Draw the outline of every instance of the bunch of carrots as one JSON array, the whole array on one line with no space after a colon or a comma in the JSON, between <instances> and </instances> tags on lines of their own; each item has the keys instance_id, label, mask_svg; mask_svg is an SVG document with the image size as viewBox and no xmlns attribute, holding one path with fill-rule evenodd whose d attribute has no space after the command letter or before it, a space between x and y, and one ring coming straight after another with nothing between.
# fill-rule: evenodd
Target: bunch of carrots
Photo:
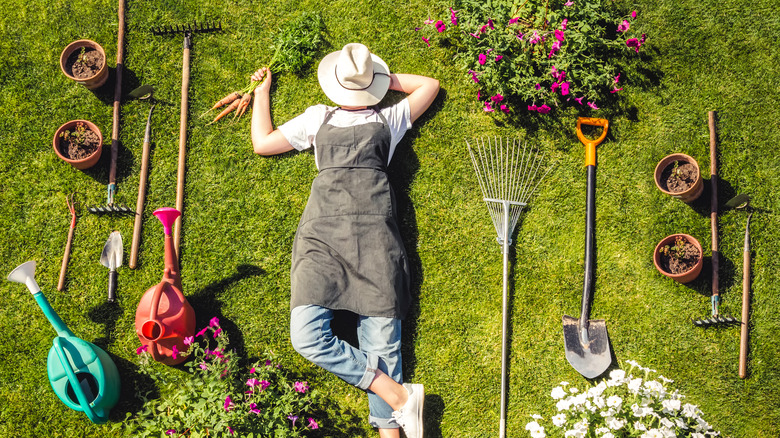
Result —
<instances>
[{"instance_id":1,"label":"bunch of carrots","mask_svg":"<svg viewBox=\"0 0 780 438\"><path fill-rule=\"evenodd\" d=\"M242 90L233 92L218 101L207 111L200 117L202 117L210 112L226 106L209 124L213 124L226 116L230 113L234 111L233 121L237 120L246 112L250 105L254 89L262 82L260 81L252 81L249 86Z\"/></svg>"}]
</instances>

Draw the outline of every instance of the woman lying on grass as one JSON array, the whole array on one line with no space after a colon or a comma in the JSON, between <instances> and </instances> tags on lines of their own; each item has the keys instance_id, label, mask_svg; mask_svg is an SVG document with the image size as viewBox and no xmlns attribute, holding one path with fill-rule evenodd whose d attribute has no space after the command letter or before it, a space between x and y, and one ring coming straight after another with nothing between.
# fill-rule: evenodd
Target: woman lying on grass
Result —
<instances>
[{"instance_id":1,"label":"woman lying on grass","mask_svg":"<svg viewBox=\"0 0 780 438\"><path fill-rule=\"evenodd\" d=\"M254 152L261 155L271 155L313 147L319 173L313 182L310 196L297 230L293 247L291 277L291 340L295 350L312 362L368 393L370 415L369 420L383 438L399 437L401 427L408 438L422 437L423 388L421 384L402 384L401 349L401 321L410 306L410 282L409 265L398 227L395 201L386 172L396 146L415 120L428 109L439 91L439 80L411 74L391 74L387 64L361 44L352 43L324 57L318 68L318 80L327 97L340 106L316 105L274 130L270 115L271 71L263 67L251 76L254 81L265 80L256 88L251 127ZM331 327L334 310L347 310L359 315L358 331L359 349L334 336ZM375 108L389 89L409 94L400 102L387 108Z\"/></svg>"}]
</instances>

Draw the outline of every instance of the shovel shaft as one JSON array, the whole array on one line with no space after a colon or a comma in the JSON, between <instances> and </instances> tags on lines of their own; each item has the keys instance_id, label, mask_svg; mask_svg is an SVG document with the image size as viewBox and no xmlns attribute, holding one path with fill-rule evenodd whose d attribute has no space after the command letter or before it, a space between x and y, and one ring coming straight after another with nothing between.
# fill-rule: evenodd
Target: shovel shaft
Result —
<instances>
[{"instance_id":1,"label":"shovel shaft","mask_svg":"<svg viewBox=\"0 0 780 438\"><path fill-rule=\"evenodd\" d=\"M708 120L710 143L711 194L711 213L710 211L711 223L712 255L712 295L719 298L719 264L718 229L717 217L718 207L718 192L717 188L718 184L717 159L717 136L715 122L715 112L711 110L708 114ZM717 306L714 310L714 314L717 314ZM716 298L714 302L719 301Z\"/></svg>"},{"instance_id":2,"label":"shovel shaft","mask_svg":"<svg viewBox=\"0 0 780 438\"><path fill-rule=\"evenodd\" d=\"M596 204L595 196L596 188L596 165L588 165L586 169L587 171L587 191L586 224L585 249L585 267L580 320L580 328L588 322L593 294L596 257L595 250L595 226Z\"/></svg>"}]
</instances>

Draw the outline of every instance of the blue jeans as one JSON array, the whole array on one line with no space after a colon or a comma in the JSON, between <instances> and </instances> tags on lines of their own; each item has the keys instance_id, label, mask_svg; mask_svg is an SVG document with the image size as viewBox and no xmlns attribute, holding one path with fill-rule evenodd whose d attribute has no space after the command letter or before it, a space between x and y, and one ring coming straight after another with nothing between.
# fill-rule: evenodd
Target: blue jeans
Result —
<instances>
[{"instance_id":1,"label":"blue jeans","mask_svg":"<svg viewBox=\"0 0 780 438\"><path fill-rule=\"evenodd\" d=\"M313 305L296 306L291 312L290 332L292 345L303 357L347 382L367 392L369 401L369 421L372 426L379 428L399 428L398 424L392 419L393 409L383 400L368 389L374 378L377 369L381 370L398 383L402 383L401 346L401 321L393 318L359 316L357 330L359 349L334 336L331 327L333 311L324 307Z\"/></svg>"}]
</instances>

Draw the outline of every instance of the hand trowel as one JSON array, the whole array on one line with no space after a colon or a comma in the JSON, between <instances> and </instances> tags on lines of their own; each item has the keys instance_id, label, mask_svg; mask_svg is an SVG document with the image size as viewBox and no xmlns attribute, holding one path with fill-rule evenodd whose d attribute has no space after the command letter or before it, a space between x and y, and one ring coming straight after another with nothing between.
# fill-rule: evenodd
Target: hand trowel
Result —
<instances>
[{"instance_id":1,"label":"hand trowel","mask_svg":"<svg viewBox=\"0 0 780 438\"><path fill-rule=\"evenodd\" d=\"M119 231L113 231L110 235L103 249L100 259L101 264L109 269L108 295L107 302L114 302L116 294L117 273L116 269L122 265L123 255L123 245L121 235Z\"/></svg>"}]
</instances>

